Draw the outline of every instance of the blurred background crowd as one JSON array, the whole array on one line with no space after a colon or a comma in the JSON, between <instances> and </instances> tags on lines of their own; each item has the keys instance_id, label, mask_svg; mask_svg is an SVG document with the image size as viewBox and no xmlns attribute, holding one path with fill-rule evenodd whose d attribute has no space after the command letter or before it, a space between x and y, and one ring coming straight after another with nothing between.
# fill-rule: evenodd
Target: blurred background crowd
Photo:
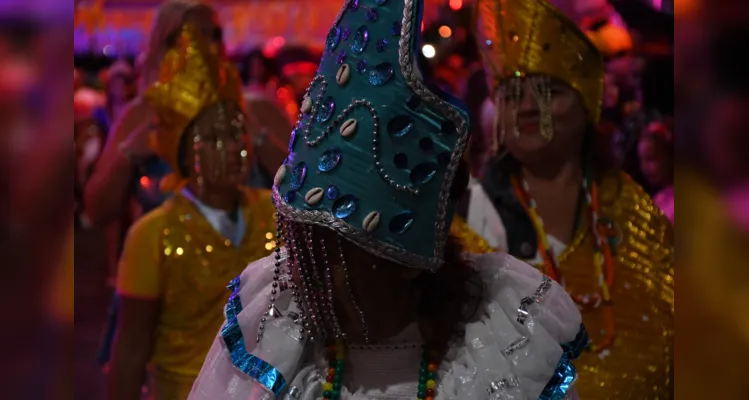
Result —
<instances>
[{"instance_id":1,"label":"blurred background crowd","mask_svg":"<svg viewBox=\"0 0 749 400\"><path fill-rule=\"evenodd\" d=\"M11 383L6 398L72 398L73 369L66 365L75 358L75 399L102 399L104 391L96 355L106 323L119 247L128 226L157 202L159 165L145 160L135 187L116 217L103 226L84 210L86 185L105 148L112 125L127 103L137 95L145 45L158 0L80 0L72 12L69 4L2 2L0 30L0 113L5 140L2 162L5 182L3 215L7 229L0 244L8 252L2 274L4 311L2 341L8 361L0 374ZM675 194L679 193L680 224L676 226L679 303L677 308L676 391L680 398L749 398L745 361L749 354L749 146L749 90L744 49L749 43L749 3L738 0L594 0L595 8L575 7L572 1L557 0L590 33L606 56L607 68L602 128L610 142L612 159L647 189L663 212L674 222ZM269 188L299 110L299 102L316 69L329 24L341 4L339 0L229 0L216 2L223 28L220 32L244 82L246 100L257 128L252 139L256 146L249 185ZM487 122L482 107L490 93L471 31L471 0L427 0L421 58L428 74L470 106L474 123L471 148L473 173L480 174L483 163L481 126ZM73 314L73 248L75 252L75 344L71 340ZM71 125L75 140L74 154L68 144ZM73 86L68 75L71 54L73 58Z\"/></svg>"}]
</instances>

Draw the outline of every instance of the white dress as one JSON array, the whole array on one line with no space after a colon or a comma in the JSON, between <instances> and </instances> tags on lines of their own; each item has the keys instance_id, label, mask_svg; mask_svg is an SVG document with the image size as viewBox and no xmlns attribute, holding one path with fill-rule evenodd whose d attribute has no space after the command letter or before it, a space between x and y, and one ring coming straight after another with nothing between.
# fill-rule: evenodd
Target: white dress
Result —
<instances>
[{"instance_id":1,"label":"white dress","mask_svg":"<svg viewBox=\"0 0 749 400\"><path fill-rule=\"evenodd\" d=\"M576 372L570 361L578 355L587 341L576 306L561 287L531 267L505 254L496 253L474 257L474 264L485 282L485 296L479 316L465 326L465 337L453 343L438 368L436 398L456 400L502 399L515 400L537 399L554 400L577 398L573 386ZM268 306L274 259L270 256L251 264L229 287L234 293L227 306L227 322L217 337L188 399L203 400L320 399L327 365L322 350L298 338L298 328L287 315L298 311L289 299L288 291L280 294L276 304L284 316L266 323L262 341L256 344L256 334L260 319ZM421 337L415 324L377 346L352 346L348 347L340 399L415 399L417 394L418 368L421 358Z\"/></svg>"}]
</instances>

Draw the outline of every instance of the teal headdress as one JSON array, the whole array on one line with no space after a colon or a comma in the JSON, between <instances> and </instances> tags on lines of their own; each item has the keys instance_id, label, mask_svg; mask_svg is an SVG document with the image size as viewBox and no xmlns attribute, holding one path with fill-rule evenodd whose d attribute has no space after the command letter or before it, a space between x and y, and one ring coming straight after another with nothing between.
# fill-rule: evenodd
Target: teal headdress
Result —
<instances>
[{"instance_id":1,"label":"teal headdress","mask_svg":"<svg viewBox=\"0 0 749 400\"><path fill-rule=\"evenodd\" d=\"M426 86L416 63L421 23L422 0L346 0L326 39L325 50L316 75L308 89L289 146L289 156L277 174L274 185L274 201L282 217L288 220L327 227L375 255L409 266L433 270L441 265L455 205L450 193L455 173L466 146L469 128L468 113L457 101Z\"/></svg>"}]
</instances>

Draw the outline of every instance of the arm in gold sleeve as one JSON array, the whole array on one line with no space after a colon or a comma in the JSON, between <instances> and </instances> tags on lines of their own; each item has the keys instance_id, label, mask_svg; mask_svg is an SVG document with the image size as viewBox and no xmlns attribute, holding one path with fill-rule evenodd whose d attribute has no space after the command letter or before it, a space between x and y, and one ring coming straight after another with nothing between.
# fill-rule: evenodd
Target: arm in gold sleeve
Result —
<instances>
[{"instance_id":1,"label":"arm in gold sleeve","mask_svg":"<svg viewBox=\"0 0 749 400\"><path fill-rule=\"evenodd\" d=\"M464 251L468 253L479 254L483 254L496 252L497 250L488 244L485 239L484 239L470 228L464 219L456 215L453 219L450 235L458 239L462 246Z\"/></svg>"}]
</instances>

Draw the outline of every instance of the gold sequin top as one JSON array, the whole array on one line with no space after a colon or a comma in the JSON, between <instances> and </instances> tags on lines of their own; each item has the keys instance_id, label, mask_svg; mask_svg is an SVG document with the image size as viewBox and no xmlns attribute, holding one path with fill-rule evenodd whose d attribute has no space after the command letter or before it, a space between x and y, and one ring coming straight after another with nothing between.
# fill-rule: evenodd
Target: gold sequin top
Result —
<instances>
[{"instance_id":1,"label":"gold sequin top","mask_svg":"<svg viewBox=\"0 0 749 400\"><path fill-rule=\"evenodd\" d=\"M145 216L132 227L127 239L118 274L118 291L121 295L159 300L161 308L151 361L161 373L192 378L197 376L207 353L224 320L223 309L228 300L229 292L226 288L229 282L241 273L248 264L271 253L275 245L275 211L268 190L247 190L241 207L246 224L246 231L241 243L233 244L218 233L187 198L179 193Z\"/></svg>"},{"instance_id":2,"label":"gold sequin top","mask_svg":"<svg viewBox=\"0 0 749 400\"><path fill-rule=\"evenodd\" d=\"M455 214L451 226L450 235L458 239L462 246L465 253L482 254L497 252L498 251L488 244L485 239L471 229L465 220L459 216Z\"/></svg>"},{"instance_id":3,"label":"gold sequin top","mask_svg":"<svg viewBox=\"0 0 749 400\"><path fill-rule=\"evenodd\" d=\"M614 247L616 263L612 295L616 338L613 345L599 354L585 351L575 363L580 375L576 385L581 399L665 399L673 397L674 273L673 229L671 225L640 186L624 173L613 172L604 175L599 184L599 200L603 217L611 220L610 230L617 243ZM584 219L570 246L558 258L567 290L574 294L598 293L598 285L593 264L593 237L589 233L589 219ZM582 311L583 320L592 342L596 342L604 336L603 308Z\"/></svg>"}]
</instances>

